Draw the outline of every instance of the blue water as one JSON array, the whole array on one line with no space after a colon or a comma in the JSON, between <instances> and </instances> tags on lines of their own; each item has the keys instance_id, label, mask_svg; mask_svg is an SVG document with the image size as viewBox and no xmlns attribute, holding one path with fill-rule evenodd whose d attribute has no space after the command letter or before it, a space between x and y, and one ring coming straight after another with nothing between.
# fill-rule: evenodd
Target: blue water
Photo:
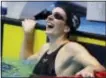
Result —
<instances>
[{"instance_id":1,"label":"blue water","mask_svg":"<svg viewBox=\"0 0 106 78\"><path fill-rule=\"evenodd\" d=\"M32 69L33 71L34 63L33 65L29 63L25 63L19 60L14 60L16 61L10 60L4 60L6 61L2 61L2 77L29 77L32 73Z\"/></svg>"}]
</instances>

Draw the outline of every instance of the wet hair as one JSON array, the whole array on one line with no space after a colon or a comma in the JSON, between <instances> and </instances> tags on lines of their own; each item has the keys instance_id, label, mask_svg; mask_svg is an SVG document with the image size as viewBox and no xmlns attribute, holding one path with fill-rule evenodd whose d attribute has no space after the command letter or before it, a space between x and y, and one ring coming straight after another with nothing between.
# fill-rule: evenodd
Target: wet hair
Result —
<instances>
[{"instance_id":1,"label":"wet hair","mask_svg":"<svg viewBox=\"0 0 106 78\"><path fill-rule=\"evenodd\" d=\"M55 7L59 7L63 9L66 14L67 18L66 23L68 27L69 25L70 31L67 33L67 37L68 39L71 33L75 33L75 32L79 26L80 24L80 17L77 15L75 14L77 13L73 12L73 8L71 8L71 6L68 2L64 1L60 1L56 3L55 2Z\"/></svg>"}]
</instances>

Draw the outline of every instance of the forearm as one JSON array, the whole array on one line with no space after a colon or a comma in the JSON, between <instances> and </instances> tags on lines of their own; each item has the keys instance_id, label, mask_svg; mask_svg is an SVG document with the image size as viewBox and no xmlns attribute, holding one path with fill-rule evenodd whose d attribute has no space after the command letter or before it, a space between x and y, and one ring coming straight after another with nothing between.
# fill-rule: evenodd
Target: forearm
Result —
<instances>
[{"instance_id":1,"label":"forearm","mask_svg":"<svg viewBox=\"0 0 106 78\"><path fill-rule=\"evenodd\" d=\"M26 59L33 54L33 50L34 42L34 32L32 33L24 33L24 38L21 51L21 57L22 59Z\"/></svg>"},{"instance_id":2,"label":"forearm","mask_svg":"<svg viewBox=\"0 0 106 78\"><path fill-rule=\"evenodd\" d=\"M88 66L81 70L82 71L77 72L77 75L81 73L88 72L93 74L95 71L105 71L105 68L103 66L99 65L95 66Z\"/></svg>"}]
</instances>

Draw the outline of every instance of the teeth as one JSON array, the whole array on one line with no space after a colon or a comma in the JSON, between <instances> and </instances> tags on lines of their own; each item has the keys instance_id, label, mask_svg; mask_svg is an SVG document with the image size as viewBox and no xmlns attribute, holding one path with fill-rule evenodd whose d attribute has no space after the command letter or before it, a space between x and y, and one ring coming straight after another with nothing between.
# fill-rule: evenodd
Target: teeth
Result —
<instances>
[{"instance_id":1,"label":"teeth","mask_svg":"<svg viewBox=\"0 0 106 78\"><path fill-rule=\"evenodd\" d=\"M53 28L53 26L52 25L48 25L49 28Z\"/></svg>"},{"instance_id":2,"label":"teeth","mask_svg":"<svg viewBox=\"0 0 106 78\"><path fill-rule=\"evenodd\" d=\"M48 24L47 22L48 28L53 28L54 26L52 24L48 22Z\"/></svg>"},{"instance_id":3,"label":"teeth","mask_svg":"<svg viewBox=\"0 0 106 78\"><path fill-rule=\"evenodd\" d=\"M48 23L48 25L53 25L50 23Z\"/></svg>"}]
</instances>

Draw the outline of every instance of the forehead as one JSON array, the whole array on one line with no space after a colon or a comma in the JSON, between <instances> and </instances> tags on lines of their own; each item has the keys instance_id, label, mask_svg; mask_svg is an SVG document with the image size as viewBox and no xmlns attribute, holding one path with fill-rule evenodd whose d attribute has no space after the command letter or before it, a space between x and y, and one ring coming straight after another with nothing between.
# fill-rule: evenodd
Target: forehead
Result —
<instances>
[{"instance_id":1,"label":"forehead","mask_svg":"<svg viewBox=\"0 0 106 78\"><path fill-rule=\"evenodd\" d=\"M62 8L58 7L57 7L53 9L52 12L53 13L57 12L66 17L66 13L65 12Z\"/></svg>"}]
</instances>

